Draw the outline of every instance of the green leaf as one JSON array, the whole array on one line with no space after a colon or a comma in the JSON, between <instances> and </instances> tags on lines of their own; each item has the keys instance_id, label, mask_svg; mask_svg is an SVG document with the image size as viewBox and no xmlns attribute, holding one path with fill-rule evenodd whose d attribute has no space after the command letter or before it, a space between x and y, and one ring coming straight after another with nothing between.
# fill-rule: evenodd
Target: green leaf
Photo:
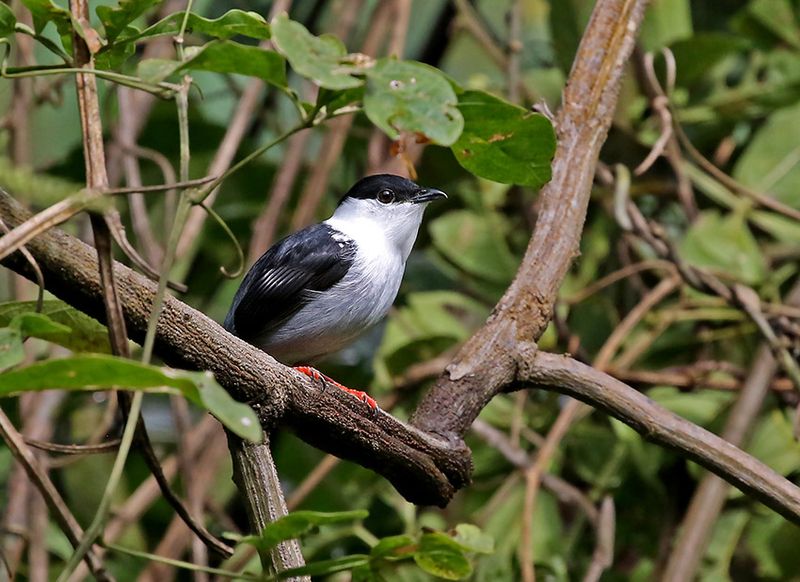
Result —
<instances>
[{"instance_id":1,"label":"green leaf","mask_svg":"<svg viewBox=\"0 0 800 582\"><path fill-rule=\"evenodd\" d=\"M398 139L401 133L418 134L440 145L449 146L457 140L464 127L464 120L457 106L458 99L451 84L438 70L421 63L384 58L378 60L373 67L367 70L367 85L364 101L364 110L369 119L393 139Z\"/></svg>"},{"instance_id":2,"label":"green leaf","mask_svg":"<svg viewBox=\"0 0 800 582\"><path fill-rule=\"evenodd\" d=\"M747 511L740 509L723 512L714 525L708 546L704 556L701 573L698 579L706 581L722 580L730 580L729 572L736 567L732 562L744 530L751 516Z\"/></svg>"},{"instance_id":3,"label":"green leaf","mask_svg":"<svg viewBox=\"0 0 800 582\"><path fill-rule=\"evenodd\" d=\"M723 217L715 211L704 211L687 232L680 246L682 256L690 263L698 267L707 268L750 285L756 285L763 281L767 273L767 265L756 241L741 214L729 214Z\"/></svg>"},{"instance_id":4,"label":"green leaf","mask_svg":"<svg viewBox=\"0 0 800 582\"><path fill-rule=\"evenodd\" d=\"M33 18L35 33L40 33L49 22L53 22L60 36L65 49L68 53L71 52L71 37L73 30L73 24L70 13L66 10L57 5L50 0L22 0L23 5L31 12Z\"/></svg>"},{"instance_id":5,"label":"green leaf","mask_svg":"<svg viewBox=\"0 0 800 582\"><path fill-rule=\"evenodd\" d=\"M504 236L504 224L497 224L502 218L498 215L480 214L466 210L456 210L441 216L431 223L429 228L435 248L449 260L468 273L499 284L507 284L516 272L518 262L509 248Z\"/></svg>"},{"instance_id":6,"label":"green leaf","mask_svg":"<svg viewBox=\"0 0 800 582\"><path fill-rule=\"evenodd\" d=\"M796 139L800 132L800 105L794 105L777 111L770 115L755 135L742 155L737 162L733 174L734 178L746 185L768 194L790 206L800 209L800 198L797 194L797 185L800 181L800 147Z\"/></svg>"},{"instance_id":7,"label":"green leaf","mask_svg":"<svg viewBox=\"0 0 800 582\"><path fill-rule=\"evenodd\" d=\"M278 579L284 579L302 576L321 576L354 569L368 564L369 560L368 556L360 554L356 554L337 558L310 563L304 566L285 570L278 573Z\"/></svg>"},{"instance_id":8,"label":"green leaf","mask_svg":"<svg viewBox=\"0 0 800 582\"><path fill-rule=\"evenodd\" d=\"M363 85L364 80L352 75L362 73L362 64L358 64L361 57L348 55L345 45L337 38L331 35L314 36L300 22L291 21L285 13L277 16L272 22L273 42L279 52L283 54L297 73L308 78L321 87L331 89L346 89Z\"/></svg>"},{"instance_id":9,"label":"green leaf","mask_svg":"<svg viewBox=\"0 0 800 582\"><path fill-rule=\"evenodd\" d=\"M161 3L162 0L120 0L118 7L102 6L97 6L96 11L97 15L104 26L107 40L112 42L126 29L127 25L140 16L151 7Z\"/></svg>"},{"instance_id":10,"label":"green leaf","mask_svg":"<svg viewBox=\"0 0 800 582\"><path fill-rule=\"evenodd\" d=\"M697 34L689 38L675 43L671 48L677 64L676 71L676 80L679 85L685 86L704 79L711 69L726 57L747 49L751 44L748 39L741 36L719 32L706 32Z\"/></svg>"},{"instance_id":11,"label":"green leaf","mask_svg":"<svg viewBox=\"0 0 800 582\"><path fill-rule=\"evenodd\" d=\"M749 3L747 10L751 16L763 26L782 40L795 48L800 48L800 34L792 5L791 0L754 0Z\"/></svg>"},{"instance_id":12,"label":"green leaf","mask_svg":"<svg viewBox=\"0 0 800 582\"><path fill-rule=\"evenodd\" d=\"M242 543L253 545L261 553L267 552L279 543L283 541L300 537L319 526L365 519L369 513L365 510L356 510L352 511L330 513L310 511L299 511L290 513L265 526L260 535L252 535L240 537L236 536L228 536Z\"/></svg>"},{"instance_id":13,"label":"green leaf","mask_svg":"<svg viewBox=\"0 0 800 582\"><path fill-rule=\"evenodd\" d=\"M551 180L551 162L555 152L556 142L555 133L549 120L543 116L529 111L481 91L467 91L460 95L458 107L464 119L464 131L451 148L458 162L466 169L477 176L498 182L538 187Z\"/></svg>"},{"instance_id":14,"label":"green leaf","mask_svg":"<svg viewBox=\"0 0 800 582\"><path fill-rule=\"evenodd\" d=\"M671 387L655 387L647 391L648 397L665 408L692 422L701 426L708 426L728 405L732 398L731 394L721 391L706 390L695 392L687 392Z\"/></svg>"},{"instance_id":15,"label":"green leaf","mask_svg":"<svg viewBox=\"0 0 800 582\"><path fill-rule=\"evenodd\" d=\"M383 538L371 549L370 557L374 559L396 560L410 557L412 553L416 551L417 545L415 538L409 535L402 534Z\"/></svg>"},{"instance_id":16,"label":"green leaf","mask_svg":"<svg viewBox=\"0 0 800 582\"><path fill-rule=\"evenodd\" d=\"M492 537L485 533L478 527L472 524L463 523L456 526L454 539L464 550L484 554L490 554L494 552L494 541Z\"/></svg>"},{"instance_id":17,"label":"green leaf","mask_svg":"<svg viewBox=\"0 0 800 582\"><path fill-rule=\"evenodd\" d=\"M60 345L73 351L82 352L91 352L110 353L107 328L92 318L59 300L47 300L43 302L41 313L39 317L44 316L53 323L61 325L62 332L51 326L48 336L38 335L29 328L22 331L27 335L32 335ZM36 301L0 303L0 327L10 326L14 320L25 314L33 314L36 308ZM68 331L64 332L65 327Z\"/></svg>"},{"instance_id":18,"label":"green leaf","mask_svg":"<svg viewBox=\"0 0 800 582\"><path fill-rule=\"evenodd\" d=\"M224 40L240 35L260 40L270 39L270 27L264 18L259 14L255 12L232 9L216 19L209 19L194 13L189 14L186 31L190 33L202 34ZM136 41L164 35L175 35L179 32L185 12L178 12L168 16L135 36L127 37L125 41Z\"/></svg>"},{"instance_id":19,"label":"green leaf","mask_svg":"<svg viewBox=\"0 0 800 582\"><path fill-rule=\"evenodd\" d=\"M350 573L350 582L385 582L385 579L373 569L369 563L358 566L352 569Z\"/></svg>"},{"instance_id":20,"label":"green leaf","mask_svg":"<svg viewBox=\"0 0 800 582\"><path fill-rule=\"evenodd\" d=\"M234 399L223 387L218 384L210 372L184 372L182 374L189 374L194 381L197 389L196 393L190 390L183 392L184 396L212 413L220 422L237 435L250 441L258 443L263 439L263 432L258 417L249 405Z\"/></svg>"},{"instance_id":21,"label":"green leaf","mask_svg":"<svg viewBox=\"0 0 800 582\"><path fill-rule=\"evenodd\" d=\"M800 554L797 550L800 545L800 529L772 511L762 514L755 514L749 524L745 533L747 548L757 563L758 567L756 572L758 579L767 580L789 580L796 579L800 574Z\"/></svg>"},{"instance_id":22,"label":"green leaf","mask_svg":"<svg viewBox=\"0 0 800 582\"><path fill-rule=\"evenodd\" d=\"M17 20L11 8L6 3L0 3L0 37L8 36L14 33L15 27Z\"/></svg>"},{"instance_id":23,"label":"green leaf","mask_svg":"<svg viewBox=\"0 0 800 582\"><path fill-rule=\"evenodd\" d=\"M340 90L333 90L322 88L319 90L316 103L317 108L325 107L329 116L344 108L363 101L365 88L362 86Z\"/></svg>"},{"instance_id":24,"label":"green leaf","mask_svg":"<svg viewBox=\"0 0 800 582\"><path fill-rule=\"evenodd\" d=\"M236 401L206 372L192 372L158 367L108 355L92 354L44 361L0 374L0 396L13 396L26 392L50 389L81 390L127 389L154 392L178 392L188 399L212 413L230 430L243 438L256 442L261 441L262 433L259 421L252 409L248 405Z\"/></svg>"},{"instance_id":25,"label":"green leaf","mask_svg":"<svg viewBox=\"0 0 800 582\"><path fill-rule=\"evenodd\" d=\"M777 240L782 242L794 244L800 244L800 223L798 221L770 211L760 211L754 210L749 213L748 217L751 222L768 233Z\"/></svg>"},{"instance_id":26,"label":"green leaf","mask_svg":"<svg viewBox=\"0 0 800 582\"><path fill-rule=\"evenodd\" d=\"M23 361L25 355L23 347L22 336L19 330L12 328L0 328L0 370L4 370L13 367Z\"/></svg>"},{"instance_id":27,"label":"green leaf","mask_svg":"<svg viewBox=\"0 0 800 582\"><path fill-rule=\"evenodd\" d=\"M286 87L285 63L282 57L275 52L252 46L244 45L229 41L213 41L201 47L188 47L185 52L186 58L183 62L159 59L150 59L142 61L139 66L139 77L151 82L159 82L174 74L187 70L201 70L222 73L239 74L252 76L279 87Z\"/></svg>"},{"instance_id":28,"label":"green leaf","mask_svg":"<svg viewBox=\"0 0 800 582\"><path fill-rule=\"evenodd\" d=\"M793 436L792 421L780 410L774 410L762 417L757 424L746 450L760 460L782 475L788 475L800 470L800 445Z\"/></svg>"},{"instance_id":29,"label":"green leaf","mask_svg":"<svg viewBox=\"0 0 800 582\"><path fill-rule=\"evenodd\" d=\"M46 315L34 312L17 314L11 321L10 326L19 330L23 336L30 336L51 341L55 341L51 338L64 338L64 336L70 334L72 330L68 326L55 322Z\"/></svg>"},{"instance_id":30,"label":"green leaf","mask_svg":"<svg viewBox=\"0 0 800 582\"><path fill-rule=\"evenodd\" d=\"M136 53L136 44L117 40L118 41L106 46L95 56L95 64L96 68L106 70L116 70L122 67L127 60ZM137 33L139 29L136 29L132 26L128 26L122 34L123 35L130 32Z\"/></svg>"},{"instance_id":31,"label":"green leaf","mask_svg":"<svg viewBox=\"0 0 800 582\"><path fill-rule=\"evenodd\" d=\"M487 308L482 304L462 294L450 291L411 292L407 297L406 304L396 310L390 318L378 352L390 374L401 374L413 363L429 360L459 342L467 339L471 333L487 316Z\"/></svg>"},{"instance_id":32,"label":"green leaf","mask_svg":"<svg viewBox=\"0 0 800 582\"><path fill-rule=\"evenodd\" d=\"M644 50L654 52L669 45L675 41L691 37L693 33L690 0L653 0L648 7L639 37L643 46Z\"/></svg>"},{"instance_id":33,"label":"green leaf","mask_svg":"<svg viewBox=\"0 0 800 582\"><path fill-rule=\"evenodd\" d=\"M428 573L450 580L457 580L465 578L472 573L472 567L469 561L464 555L458 543L445 534L438 532L424 533L420 539L418 552L414 555L414 559L418 566Z\"/></svg>"}]
</instances>

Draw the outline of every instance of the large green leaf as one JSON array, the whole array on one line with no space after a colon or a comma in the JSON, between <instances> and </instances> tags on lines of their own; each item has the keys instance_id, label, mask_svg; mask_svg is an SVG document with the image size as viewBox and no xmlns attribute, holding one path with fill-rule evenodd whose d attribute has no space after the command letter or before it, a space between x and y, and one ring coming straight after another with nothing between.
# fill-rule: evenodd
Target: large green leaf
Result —
<instances>
[{"instance_id":1,"label":"large green leaf","mask_svg":"<svg viewBox=\"0 0 800 582\"><path fill-rule=\"evenodd\" d=\"M105 27L106 39L111 43L126 29L127 25L140 16L150 8L162 2L162 0L119 0L119 4L115 7L107 6L98 6L95 11Z\"/></svg>"},{"instance_id":2,"label":"large green leaf","mask_svg":"<svg viewBox=\"0 0 800 582\"><path fill-rule=\"evenodd\" d=\"M264 18L259 14L255 12L232 9L216 19L209 19L194 13L189 14L186 31L190 33L202 34L224 40L229 39L237 35L241 35L260 40L270 39L270 27ZM150 26L140 33L125 39L126 40L141 40L163 35L174 35L179 32L185 12L177 12Z\"/></svg>"},{"instance_id":3,"label":"large green leaf","mask_svg":"<svg viewBox=\"0 0 800 582\"><path fill-rule=\"evenodd\" d=\"M352 511L338 512L295 511L266 525L259 535L251 535L245 536L231 535L227 536L239 542L248 544L257 548L259 552L264 553L283 541L300 537L319 526L365 519L369 513L365 510L356 510Z\"/></svg>"},{"instance_id":4,"label":"large green leaf","mask_svg":"<svg viewBox=\"0 0 800 582\"><path fill-rule=\"evenodd\" d=\"M49 325L43 330L40 326L37 334L37 329L28 327L21 331L26 335L37 337L63 346L73 351L110 353L107 328L92 318L59 300L45 300L40 315L35 314L36 301L29 301L0 303L0 327L12 326L15 320L27 315L22 321L32 322L34 317L40 321L43 315L50 321L61 326L57 327Z\"/></svg>"},{"instance_id":5,"label":"large green leaf","mask_svg":"<svg viewBox=\"0 0 800 582\"><path fill-rule=\"evenodd\" d=\"M462 550L485 554L490 554L494 552L494 541L492 537L485 533L478 527L472 524L463 523L456 525L455 530L454 541L461 546Z\"/></svg>"},{"instance_id":6,"label":"large green leaf","mask_svg":"<svg viewBox=\"0 0 800 582\"><path fill-rule=\"evenodd\" d=\"M675 41L691 37L693 32L690 0L653 0L648 7L639 37L644 49L648 51L657 51Z\"/></svg>"},{"instance_id":7,"label":"large green leaf","mask_svg":"<svg viewBox=\"0 0 800 582\"><path fill-rule=\"evenodd\" d=\"M0 396L13 396L27 392L54 389L78 391L115 389L142 390L150 392L178 392L191 401L212 413L231 431L244 438L257 442L262 439L262 432L257 416L247 404L237 402L216 382L211 374L206 372L192 372L158 367L108 355L92 354L44 361L0 374Z\"/></svg>"},{"instance_id":8,"label":"large green leaf","mask_svg":"<svg viewBox=\"0 0 800 582\"><path fill-rule=\"evenodd\" d=\"M747 11L752 17L763 26L782 40L796 49L800 48L800 32L791 0L753 0L748 4Z\"/></svg>"},{"instance_id":9,"label":"large green leaf","mask_svg":"<svg viewBox=\"0 0 800 582\"><path fill-rule=\"evenodd\" d=\"M32 311L36 302L13 302L0 305L0 351L0 370L4 370L22 362L24 358L23 341L29 337L35 337L63 345L72 348L75 344L82 345L79 338L73 343L73 330L68 326L53 320L45 314ZM106 329L95 322L94 323L104 330Z\"/></svg>"},{"instance_id":10,"label":"large green leaf","mask_svg":"<svg viewBox=\"0 0 800 582\"><path fill-rule=\"evenodd\" d=\"M792 421L780 410L774 410L759 420L747 447L747 452L760 460L782 475L788 475L800 471L800 446L793 434Z\"/></svg>"},{"instance_id":11,"label":"large green leaf","mask_svg":"<svg viewBox=\"0 0 800 582\"><path fill-rule=\"evenodd\" d=\"M22 0L23 5L30 11L33 18L34 28L37 33L41 33L44 28L49 22L53 22L67 52L71 52L71 37L73 30L73 24L70 13L66 10L57 5L50 0Z\"/></svg>"},{"instance_id":12,"label":"large green leaf","mask_svg":"<svg viewBox=\"0 0 800 582\"><path fill-rule=\"evenodd\" d=\"M16 22L16 18L10 7L4 3L0 3L0 37L4 37L14 33Z\"/></svg>"},{"instance_id":13,"label":"large green leaf","mask_svg":"<svg viewBox=\"0 0 800 582\"><path fill-rule=\"evenodd\" d=\"M387 324L379 351L379 356L390 375L401 374L412 364L430 359L456 344L467 339L473 330L485 320L488 309L480 303L460 293L449 291L428 291L408 294L405 304L394 311Z\"/></svg>"},{"instance_id":14,"label":"large green leaf","mask_svg":"<svg viewBox=\"0 0 800 582\"><path fill-rule=\"evenodd\" d=\"M731 580L729 573L737 568L732 562L738 545L747 524L751 516L749 512L743 509L724 511L714 525L708 547L705 553L701 571L697 579L710 582L717 581Z\"/></svg>"},{"instance_id":15,"label":"large green leaf","mask_svg":"<svg viewBox=\"0 0 800 582\"><path fill-rule=\"evenodd\" d=\"M285 13L276 17L271 24L274 43L279 52L283 54L297 73L312 80L321 87L332 89L345 89L360 86L365 81L353 75L363 72L357 63L358 59L348 55L345 45L337 38L331 35L314 36L301 23L290 20Z\"/></svg>"},{"instance_id":16,"label":"large green leaf","mask_svg":"<svg viewBox=\"0 0 800 582\"><path fill-rule=\"evenodd\" d=\"M436 576L450 580L457 580L465 578L472 573L472 566L464 554L459 544L448 535L438 532L430 532L422 535L417 553L414 554L414 559L418 566L427 572Z\"/></svg>"},{"instance_id":17,"label":"large green leaf","mask_svg":"<svg viewBox=\"0 0 800 582\"><path fill-rule=\"evenodd\" d=\"M796 138L800 133L800 103L777 111L770 115L751 141L734 168L733 176L739 181L750 187L763 191L790 206L800 209L800 197L797 193L797 185L800 181L800 146Z\"/></svg>"},{"instance_id":18,"label":"large green leaf","mask_svg":"<svg viewBox=\"0 0 800 582\"><path fill-rule=\"evenodd\" d=\"M467 91L459 96L458 108L464 119L464 131L451 148L458 162L466 169L476 175L497 182L538 187L551 179L551 162L555 152L556 143L555 134L551 124L544 116L529 111L481 91Z\"/></svg>"},{"instance_id":19,"label":"large green leaf","mask_svg":"<svg viewBox=\"0 0 800 582\"><path fill-rule=\"evenodd\" d=\"M704 211L687 232L680 246L682 256L690 263L696 266L710 269L716 273L733 278L750 285L757 285L767 276L767 267L764 256L741 214L730 214L723 216L714 211Z\"/></svg>"},{"instance_id":20,"label":"large green leaf","mask_svg":"<svg viewBox=\"0 0 800 582\"><path fill-rule=\"evenodd\" d=\"M248 75L259 78L266 82L279 87L286 87L285 62L280 55L272 51L228 41L213 41L203 46L187 48L185 52L186 57L184 61L176 61L160 59L150 59L142 61L139 66L139 74L141 78L153 82L161 81L173 75L186 70L201 70L213 72Z\"/></svg>"},{"instance_id":21,"label":"large green leaf","mask_svg":"<svg viewBox=\"0 0 800 582\"><path fill-rule=\"evenodd\" d=\"M678 84L685 86L705 78L711 69L726 57L748 48L751 44L746 37L720 32L707 32L697 34L675 43L671 48L677 64L676 71L676 80Z\"/></svg>"},{"instance_id":22,"label":"large green leaf","mask_svg":"<svg viewBox=\"0 0 800 582\"><path fill-rule=\"evenodd\" d=\"M448 146L454 143L464 129L464 120L457 106L457 97L451 84L438 70L421 63L384 58L378 60L373 67L367 70L367 86L364 98L364 110L369 119L393 139L398 139L401 133L417 134L440 145Z\"/></svg>"},{"instance_id":23,"label":"large green leaf","mask_svg":"<svg viewBox=\"0 0 800 582\"><path fill-rule=\"evenodd\" d=\"M24 360L23 339L19 329L6 327L0 329L0 370L4 370L15 366Z\"/></svg>"},{"instance_id":24,"label":"large green leaf","mask_svg":"<svg viewBox=\"0 0 800 582\"><path fill-rule=\"evenodd\" d=\"M509 282L516 272L518 262L511 252L505 239L502 224L497 224L501 217L477 213L466 210L448 212L431 223L429 229L436 249L458 267L471 274L496 283L505 284Z\"/></svg>"},{"instance_id":25,"label":"large green leaf","mask_svg":"<svg viewBox=\"0 0 800 582\"><path fill-rule=\"evenodd\" d=\"M654 387L647 392L648 397L662 406L688 420L701 426L708 426L730 403L732 395L723 391L706 390L695 392L686 392L673 387Z\"/></svg>"}]
</instances>

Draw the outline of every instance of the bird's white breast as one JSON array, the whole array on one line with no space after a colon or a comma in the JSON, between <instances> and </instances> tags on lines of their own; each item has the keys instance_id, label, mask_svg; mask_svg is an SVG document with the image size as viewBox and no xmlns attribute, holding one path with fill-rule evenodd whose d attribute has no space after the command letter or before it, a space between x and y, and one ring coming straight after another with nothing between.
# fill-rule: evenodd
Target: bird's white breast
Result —
<instances>
[{"instance_id":1,"label":"bird's white breast","mask_svg":"<svg viewBox=\"0 0 800 582\"><path fill-rule=\"evenodd\" d=\"M352 264L343 279L330 288L321 292L309 292L310 301L269 337L263 348L277 358L287 363L310 363L346 346L370 327L380 321L388 312L399 290L407 256L387 239L380 226L369 221L338 221L334 217L325 222L340 232L333 235L336 242L343 245L352 240L356 246L356 253Z\"/></svg>"}]
</instances>

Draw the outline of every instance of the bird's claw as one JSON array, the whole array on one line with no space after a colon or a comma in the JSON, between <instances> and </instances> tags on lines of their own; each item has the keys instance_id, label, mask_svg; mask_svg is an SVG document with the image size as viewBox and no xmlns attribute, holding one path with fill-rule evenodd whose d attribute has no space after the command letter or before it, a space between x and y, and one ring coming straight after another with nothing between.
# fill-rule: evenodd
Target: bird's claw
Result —
<instances>
[{"instance_id":1,"label":"bird's claw","mask_svg":"<svg viewBox=\"0 0 800 582\"><path fill-rule=\"evenodd\" d=\"M376 413L379 409L377 402L365 392L352 389L340 383L310 366L295 366L294 369L302 374L311 378L316 381L320 382L323 390L330 384L357 398L369 406L371 412Z\"/></svg>"}]
</instances>

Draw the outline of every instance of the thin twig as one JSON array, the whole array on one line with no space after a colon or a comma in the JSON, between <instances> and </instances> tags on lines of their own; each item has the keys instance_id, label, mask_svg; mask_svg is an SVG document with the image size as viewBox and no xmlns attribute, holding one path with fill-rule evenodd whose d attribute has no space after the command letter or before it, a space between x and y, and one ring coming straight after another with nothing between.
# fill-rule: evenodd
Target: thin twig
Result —
<instances>
[{"instance_id":1,"label":"thin twig","mask_svg":"<svg viewBox=\"0 0 800 582\"><path fill-rule=\"evenodd\" d=\"M192 432L186 432L185 463L181 463L179 456L179 465L185 464L193 467L189 479L183 478L185 472L181 469L182 479L186 484L186 497L194 501L191 510L195 515L202 515L204 507L203 500L208 491L215 485L221 466L229 456L225 437L222 431L214 432L211 439L207 440L202 448L202 456L193 455L191 443ZM179 558L189 543L198 544L203 542L196 536L191 536L186 521L176 514L153 553L170 558ZM149 580L155 582L172 578L170 567L151 564L140 576L141 582ZM193 547L193 562L197 563L198 554ZM203 558L202 553L198 557Z\"/></svg>"},{"instance_id":2,"label":"thin twig","mask_svg":"<svg viewBox=\"0 0 800 582\"><path fill-rule=\"evenodd\" d=\"M522 577L525 582L535 582L535 575L532 536L532 522L535 500L542 477L559 444L568 430L575 416L584 404L576 400L569 400L561 410L555 422L550 429L544 443L537 453L535 461L529 466L524 475L526 484L524 497L521 534L519 548Z\"/></svg>"},{"instance_id":3,"label":"thin twig","mask_svg":"<svg viewBox=\"0 0 800 582\"><path fill-rule=\"evenodd\" d=\"M518 103L520 96L520 78L521 58L523 46L521 37L522 29L522 0L513 0L510 7L507 15L508 27L508 40L506 73L508 98L513 103Z\"/></svg>"},{"instance_id":4,"label":"thin twig","mask_svg":"<svg viewBox=\"0 0 800 582\"><path fill-rule=\"evenodd\" d=\"M476 419L471 428L473 432L479 436L490 446L498 451L512 464L523 471L530 467L533 461L525 451L515 444L502 432L481 419ZM561 501L575 505L582 511L593 525L597 523L599 513L588 497L576 487L556 475L549 473L545 473L542 478L542 485L556 495Z\"/></svg>"},{"instance_id":5,"label":"thin twig","mask_svg":"<svg viewBox=\"0 0 800 582\"><path fill-rule=\"evenodd\" d=\"M590 565L583 579L583 582L599 582L603 572L611 566L613 562L614 553L615 523L615 512L613 498L610 496L605 496L601 504L600 515L597 527L597 541Z\"/></svg>"},{"instance_id":6,"label":"thin twig","mask_svg":"<svg viewBox=\"0 0 800 582\"><path fill-rule=\"evenodd\" d=\"M58 453L68 455L83 455L113 452L117 449L120 443L119 439L114 439L104 443L93 445L68 445L44 441L36 439L25 437L25 443L32 447L45 451Z\"/></svg>"},{"instance_id":7,"label":"thin twig","mask_svg":"<svg viewBox=\"0 0 800 582\"><path fill-rule=\"evenodd\" d=\"M574 420L582 411L587 409L586 405L579 401L570 399L562 409L547 435L544 443L539 450L535 461L525 473L526 483L520 550L523 579L527 582L533 582L535 579L532 537L532 523L535 499L545 468ZM661 282L634 307L606 340L595 358L594 367L602 372L609 364L620 343L629 335L632 330L651 309L675 290L680 285L680 280L676 275Z\"/></svg>"},{"instance_id":8,"label":"thin twig","mask_svg":"<svg viewBox=\"0 0 800 582\"><path fill-rule=\"evenodd\" d=\"M0 408L0 431L9 449L17 460L25 469L29 477L41 493L52 513L73 547L77 547L84 533L54 485L31 451L25 444L23 439L4 412ZM112 581L113 579L106 571L93 549L88 548L83 558L95 578L102 581Z\"/></svg>"},{"instance_id":9,"label":"thin twig","mask_svg":"<svg viewBox=\"0 0 800 582\"><path fill-rule=\"evenodd\" d=\"M327 190L331 173L339 160L355 116L349 115L333 119L328 125L330 131L325 135L321 148L321 156L313 166L312 172L301 193L291 223L292 230L297 230L313 222L315 214ZM385 2L378 5L367 35L362 44L361 52L370 56L375 56L386 39L392 23L391 17L396 5L392 2ZM405 31L394 36L405 38Z\"/></svg>"},{"instance_id":10,"label":"thin twig","mask_svg":"<svg viewBox=\"0 0 800 582\"><path fill-rule=\"evenodd\" d=\"M675 272L674 266L671 262L659 259L654 259L630 264L593 282L570 296L561 300L568 305L574 305L582 302L592 295L617 282L646 270L662 270L668 272Z\"/></svg>"},{"instance_id":11,"label":"thin twig","mask_svg":"<svg viewBox=\"0 0 800 582\"><path fill-rule=\"evenodd\" d=\"M271 245L275 241L280 215L291 194L294 183L303 165L303 156L311 131L303 131L294 136L289 140L284 159L277 173L271 189L266 207L253 224L253 232L248 253L248 265L253 264Z\"/></svg>"},{"instance_id":12,"label":"thin twig","mask_svg":"<svg viewBox=\"0 0 800 582\"><path fill-rule=\"evenodd\" d=\"M236 106L234 115L229 124L221 142L209 166L207 174L223 174L230 168L241 143L252 120L264 88L264 82L259 79L254 79L249 82ZM183 259L195 245L206 219L206 213L200 208L195 208L188 218L177 248L176 257ZM289 9L291 2L286 0L274 2L270 14L270 20L275 16ZM214 188L204 201L209 207L213 206L214 201L218 193L218 189ZM271 41L265 40L258 45L262 48L271 48Z\"/></svg>"},{"instance_id":13,"label":"thin twig","mask_svg":"<svg viewBox=\"0 0 800 582\"><path fill-rule=\"evenodd\" d=\"M137 153L131 116L132 114L133 91L124 87L119 87L117 91L117 98L119 106L119 144L123 151L123 163L126 186L137 188L143 186ZM163 252L154 234L147 211L143 193L134 191L128 198L131 220L134 232L148 262L154 265L160 262ZM176 181L170 164L167 162L166 166L173 175L164 174L164 182L168 183Z\"/></svg>"},{"instance_id":14,"label":"thin twig","mask_svg":"<svg viewBox=\"0 0 800 582\"><path fill-rule=\"evenodd\" d=\"M671 124L675 122L669 109L669 100L664 100L663 95L671 96L675 84L676 72L676 64L673 53L667 49L662 49L667 71L666 90L662 89L653 66L652 53L642 57L640 50L634 50L634 69L646 94L657 111L662 122L662 132L666 133L663 125L667 120ZM671 166L677 180L677 190L679 199L690 222L697 218L698 210L691 181L687 173L684 160L674 130L670 127L670 135L664 146L664 154Z\"/></svg>"},{"instance_id":15,"label":"thin twig","mask_svg":"<svg viewBox=\"0 0 800 582\"><path fill-rule=\"evenodd\" d=\"M674 275L661 281L653 290L643 297L635 307L628 312L623 320L606 340L596 356L594 365L597 369L605 371L622 342L629 337L634 328L648 312L664 299L675 291L680 285L680 279Z\"/></svg>"},{"instance_id":16,"label":"thin twig","mask_svg":"<svg viewBox=\"0 0 800 582\"><path fill-rule=\"evenodd\" d=\"M626 423L652 442L662 444L669 442L669 446L699 463L738 488L754 496L793 522L800 522L800 489L764 464L723 439L657 405L644 395L599 371L565 356L538 352L520 373L521 386L539 386L580 399Z\"/></svg>"}]
</instances>

